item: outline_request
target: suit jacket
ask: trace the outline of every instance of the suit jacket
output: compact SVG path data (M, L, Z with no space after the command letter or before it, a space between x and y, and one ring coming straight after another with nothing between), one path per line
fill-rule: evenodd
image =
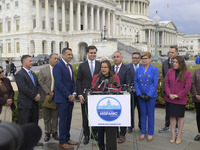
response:
M122 64L119 71L118 70L118 74L117 74L120 80L120 84L122 85L123 84L130 84L131 82L131 75L130 70L127 66L122 63ZM113 73L115 74L115 68L114 70L115 65L113 65L112 68ZM122 91L126 90L126 87L122 87Z
M92 79L93 77L91 75L90 68L88 62L89 61L86 61L82 63L79 66L77 76L77 82L76 80L77 88L77 94L79 95L83 95L83 92L85 88L88 89L92 88L91 87ZM94 75L99 73L100 69L100 63L99 61L95 61L95 68Z
M15 77L16 82L18 87L18 100L17 105L18 103L18 108L22 108L31 109L33 106L38 104L39 103L35 101L35 96L36 98L37 94L41 94L41 88L39 84L38 80L35 73L33 71L32 73L34 78L35 84L35 86L33 83L29 75L24 68L21 68L17 73Z
M51 74L50 66L48 65L40 69L39 78L38 76L38 81L40 85L42 90L41 91L41 101L43 102L45 99L46 95L48 95L48 94L51 90L51 85L52 81Z
M196 99L196 95L200 95L200 68L198 69L196 69L193 76L192 81L192 91L191 89L192 95L192 100L197 103L200 103L200 100Z
M11 109L14 110L16 108L14 102L14 92L11 84L9 79L4 77L3 79L2 77L2 81L6 88L7 88L8 92L8 99L12 99L13 101L13 103L11 105ZM2 106L6 104L7 103L7 99L4 98L3 95L1 88L0 89L0 114L2 110Z
M142 94L146 95L152 98L156 98L157 96L157 92L158 76L158 68L155 67L150 64L148 69L145 74L144 76L144 68L145 67L141 66L136 70L134 81L135 85L135 91L137 96L141 95Z
M71 79L69 70L65 64L62 59L60 61L56 63L53 69L53 74L55 82L54 98L54 102L59 103L72 103L68 101L68 97L74 93L75 91L76 93L74 82L73 73L73 69L70 63L69 66L71 68L72 74L72 79Z
M131 83L134 83L135 70L133 66L133 63L128 64L126 66L130 69L131 75ZM139 66L142 66L142 64L139 64Z
M164 80L165 78L165 77L168 71L169 68L170 70L169 58L163 62L162 65L162 74Z
M178 76L175 80L175 75L176 71L173 69L169 69L165 79L165 93L164 100L171 103L185 105L187 104L187 93L190 91L191 87L191 72L187 70L185 72L185 80L179 81L178 82L179 77ZM173 100L172 101L169 97L169 94L177 94L178 96L179 97Z

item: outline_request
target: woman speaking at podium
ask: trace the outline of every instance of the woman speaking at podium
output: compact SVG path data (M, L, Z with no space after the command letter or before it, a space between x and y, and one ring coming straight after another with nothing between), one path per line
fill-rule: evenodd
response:
M92 82L92 87L95 92L97 89L101 91L109 91L108 88L115 88L115 85L120 85L120 81L118 76L113 74L110 61L106 60L105 60L101 62L100 66L100 70L99 74L94 75ZM103 127L99 127L98 130L98 141L99 149L101 150L105 150L104 138L104 134L105 128ZM113 89L112 92L116 92L119 90Z

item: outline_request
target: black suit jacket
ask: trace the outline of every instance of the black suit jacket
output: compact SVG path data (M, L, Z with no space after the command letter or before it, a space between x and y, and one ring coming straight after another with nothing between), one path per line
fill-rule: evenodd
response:
M121 86L123 84L130 84L131 82L131 74L130 70L127 66L122 63L122 66L121 64L120 70L119 70L117 75L119 76ZM114 70L115 65L113 65L112 68L113 73L115 74L115 68ZM126 87L124 87L123 86L122 91L126 90Z
M164 91L164 85L165 77L168 71L169 68L170 70L169 58L163 62L162 65L162 69L163 83L163 93Z
M29 75L24 68L21 68L21 70L17 72L16 76L15 77L16 82L18 87L18 103L17 101L18 108L22 108L31 109L33 106L34 105L39 103L35 101L35 96L36 98L37 94L40 94L41 90L41 88L39 84L35 73L33 72L32 72L36 86L33 83Z
M88 62L89 61L84 61L86 62L81 63L79 66L78 70L76 83L77 85L77 94L79 95L83 95L83 92L85 88L88 89L92 88L91 87L91 85L93 77L91 75L90 68ZM95 68L94 75L99 73L100 69L100 63L99 61L95 61Z
M131 83L134 83L135 70L133 66L133 63L128 64L126 66L130 69L131 75ZM142 66L142 64L139 64L139 66Z
M7 88L8 92L8 99L12 99L13 101L13 103L11 105L11 109L14 110L16 108L14 104L14 92L11 84L9 79L4 77L3 79L2 77L2 81L6 88ZM0 114L2 110L2 106L6 104L7 103L7 99L4 98L3 95L1 88L0 89Z

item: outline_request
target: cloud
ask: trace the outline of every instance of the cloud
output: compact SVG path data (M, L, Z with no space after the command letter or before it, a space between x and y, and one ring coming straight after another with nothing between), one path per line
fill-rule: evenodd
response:
M149 11L150 17L151 19L155 14L156 9L161 19L161 21L172 20L177 27L179 29L177 30L186 34L200 34L200 15L200 1L198 0L150 0L150 7ZM170 3L169 7L166 6Z

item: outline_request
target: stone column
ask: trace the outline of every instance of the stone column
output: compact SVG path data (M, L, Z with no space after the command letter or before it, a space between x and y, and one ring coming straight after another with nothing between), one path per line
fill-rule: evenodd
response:
M91 30L94 30L94 7L95 6L91 5Z
M57 0L54 0L54 31L57 31L58 29L58 25L57 12Z
M140 14L140 2L138 0L137 4L138 10L137 14Z
M108 32L107 36L110 36L110 19L111 21L110 16L110 10L108 10L107 15L107 21L106 19L107 24L108 28L107 26Z
M136 12L135 6L136 4L135 3L137 2L133 1L133 14L137 13Z
M80 31L80 23L81 19L80 14L81 13L80 6L80 1L78 1L77 4L77 31Z
M151 45L151 30L149 28L149 33L148 40L148 44Z
M48 10L49 7L48 0L45 0L45 27L48 31L50 29L49 26L49 8Z
M125 13L125 0L123 2L123 13Z
M102 8L102 28L104 28L105 24L105 10L106 9Z
M65 23L66 25L65 20L65 2L66 1L62 0L62 32L66 32Z
M127 11L130 15L130 0L128 0L127 7Z
M121 16L119 16L119 36L121 36Z
M40 9L39 0L36 0L36 29L41 29L41 24L40 13Z
M100 12L99 7L97 7L96 14L96 23L97 31L100 31L100 22L99 21L100 19L99 10Z
M87 3L84 3L84 30L87 30L88 28L88 21L87 16L88 18L87 9Z
M74 20L73 13L73 0L70 0L70 11L69 15L70 17L70 21L69 19L70 23L69 30L72 31L74 31L74 23L73 18Z
M164 46L164 30L162 33L162 44L161 42L163 48Z

